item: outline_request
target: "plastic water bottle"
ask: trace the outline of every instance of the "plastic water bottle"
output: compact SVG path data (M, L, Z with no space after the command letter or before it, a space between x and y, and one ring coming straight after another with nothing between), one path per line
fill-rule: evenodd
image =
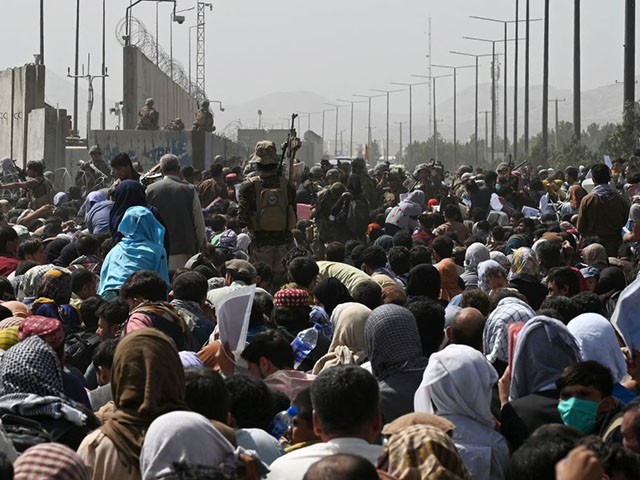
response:
M295 406L291 406L286 410L282 411L275 416L270 426L270 433L274 438L278 439L287 433L291 426L293 422L293 418L298 414L298 410Z
M298 333L298 334L291 344L294 354L294 369L297 369L313 349L316 347L319 334L320 326L316 324L311 328L306 329Z

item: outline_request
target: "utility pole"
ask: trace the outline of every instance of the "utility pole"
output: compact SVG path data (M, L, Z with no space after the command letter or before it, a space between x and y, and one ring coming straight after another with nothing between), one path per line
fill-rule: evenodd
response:
M90 55L88 55L87 72L85 76L84 69L84 64L83 66L81 75L72 75L69 67L67 77L72 78L76 81L80 78L86 79L88 82L88 100L87 117L86 134L87 144L89 141L90 134L91 128L91 116L94 100L94 96L93 79L100 78L104 79L104 77L108 76L106 72L106 66L105 68L105 72L99 75L90 75Z
M322 113L320 112L300 112L300 115L306 115L307 117L307 131L310 131L311 129L311 116L314 115Z
M413 130L412 113L412 87L418 85L423 85L431 83L429 82L408 83L398 82L391 82L392 85L404 86L408 87L409 97L409 133L408 156L408 161L409 165L413 165L412 160L412 150L413 138L412 134Z
M580 142L581 132L581 89L580 66L581 55L580 48L580 0L574 0L574 46L573 82L573 110L574 132L577 141Z
M429 15L428 20L428 76L431 77L432 75L432 37L431 22L431 18ZM429 111L430 113L432 110L432 103L431 95L428 95ZM431 122L431 118L428 114L429 120L429 132L432 128ZM432 86L431 84L431 80L429 80L429 89L430 91Z
M399 145L400 143L399 149L400 155L403 156L403 124L407 122L400 121L398 122L393 122L398 125L399 125ZM396 159L397 162L401 159ZM405 163L407 162L402 162Z
M388 160L389 140L389 114L390 94L402 91L401 89L395 90L371 89L371 91L378 92L386 94L386 125L385 156L385 160Z
M40 39L40 61L43 66L44 64L44 0L40 0L40 33L39 31Z
M561 99L555 98L557 99L549 100L549 102L555 103L555 149L557 153L559 149L558 133L559 123L558 108L558 104L559 102L563 102L566 100L565 98Z
M101 129L105 131L106 125L106 57L106 19L105 21L106 13L106 8L105 6L106 0L102 0L102 66L101 71L102 77L101 88L102 86L101 97Z
M503 154L506 159L508 151L508 113L507 109L508 105L508 56L507 45L509 40L508 37L508 24L512 23L516 23L516 25L523 20L516 19L514 20L503 20L492 18L476 16L470 16L470 18L497 23L502 23L504 28L504 101L504 143ZM517 52L516 54L515 75L517 79ZM514 122L514 132L517 132L517 118ZM517 104L514 107L514 113L517 114ZM515 86L516 94L515 98L517 99L517 82ZM515 39L516 43L519 40L516 32ZM514 141L514 148L517 144L517 138Z
M519 63L518 59L519 55L519 45L517 40L514 43L514 108L513 155L514 160L518 161L518 84L518 69ZM518 39L519 15L519 0L515 0L515 38Z
M432 81L433 107L433 129L434 151L434 158L437 162L438 158L437 139L438 139L437 126L437 106L436 83L437 78L444 78L453 76L453 74L448 74L446 75L435 76L415 75L410 75L413 77L424 78L428 78Z
M525 82L524 119L524 142L525 158L529 159L529 86L529 78L530 70L529 72L530 52L530 0L526 0L525 13Z
M369 95L353 94L354 97L362 98L366 98L368 102L368 125L367 130L368 134L367 141L367 154L371 156L372 140L371 117L371 99L384 96L384 94L380 95Z
M72 136L79 137L78 124L78 92L79 60L79 39L80 17L80 0L76 0L76 21L75 44L74 78L74 88L73 111L73 123Z
M352 157L353 155L353 142L354 120L354 103L365 103L365 101L355 101L351 100L337 99L337 101L343 102L351 105L350 114L350 141L349 156Z
M542 102L542 138L543 160L548 165L548 94L549 72L549 6L550 0L544 0L544 13L543 66L543 79Z
M329 103L325 103L325 105L335 108L336 115L335 122L335 128L334 151L334 156L338 157L338 137L339 127L338 129L339 123L339 110L341 107L345 107L347 105L342 105Z
M457 70L464 68L472 68L477 65L454 66L450 65L435 65L434 63L433 67L446 68L453 70L453 121L454 143L454 161L453 168L455 169L457 165ZM476 74L477 76L477 69ZM476 61L477 64L477 58ZM477 77L476 80L477 83Z
M485 136L484 153L484 157L486 163L488 160L488 114L492 112L488 110L487 110L479 112L479 113L483 113L485 116ZM487 163L491 164L491 161Z
M624 119L633 123L633 118L635 102L635 21L636 9L635 0L625 0L625 34L624 57L624 110L626 114Z

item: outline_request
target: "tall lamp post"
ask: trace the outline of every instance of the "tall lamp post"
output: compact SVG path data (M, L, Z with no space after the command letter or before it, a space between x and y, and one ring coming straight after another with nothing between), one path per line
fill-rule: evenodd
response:
M192 94L192 68L191 70L192 62L192 54L191 47L192 43L191 38L191 33L194 28L198 28L198 24L189 27L189 35L188 58L188 66L189 88L189 93L190 97Z
M300 112L300 115L306 115L307 117L307 131L310 131L311 129L311 116L314 115L322 113L320 112Z
M389 146L389 112L390 94L398 92L403 91L402 89L393 90L375 89L371 89L371 91L382 93L386 94L386 129L385 160L389 161L388 160L389 154L388 156Z
M412 165L412 145L413 141L412 132L413 128L412 115L412 88L413 86L429 84L431 82L425 82L410 83L396 82L391 82L392 85L404 86L408 87L409 97L409 139L408 150L409 164Z
M412 77L423 78L427 78L432 81L433 109L433 129L434 151L434 158L437 162L438 159L437 138L437 123L438 123L436 115L437 109L436 81L438 78L442 78L454 76L451 74L446 75L435 76L429 75L411 75Z
M350 114L350 141L349 156L352 157L353 155L353 146L354 112L354 104L359 103L364 103L367 101L355 101L351 100L337 99L337 101L343 102L351 105Z
M478 96L479 80L478 63L480 57L495 56L493 53L489 54L474 54L463 52L454 51L450 51L450 53L462 56L471 57L475 59L475 104L474 125L475 123L474 138L475 164L477 168L478 162L478 115L479 109Z
M471 68L475 65L458 66L446 65L440 65L432 64L432 67L445 68L452 69L453 73L453 98L454 100L453 111L454 151L454 170L457 164L457 70L464 68Z
M368 133L367 140L367 155L371 155L372 141L371 113L371 99L384 96L384 94L370 95L353 94L354 97L366 98L368 102L368 125L367 129Z
M504 20L479 16L470 16L470 18L496 23L503 24L504 32L504 108L504 156L507 157L508 121L508 115L507 111L508 101L508 65L507 44L509 40L508 37L508 25L512 23L523 22L527 20ZM514 154L517 154L517 102L515 102L514 109ZM514 68L515 88L514 98L517 98L517 87L518 65L516 61Z
M326 105L335 108L336 115L335 124L335 128L334 151L334 156L337 157L338 155L338 143L339 121L339 109L342 107L346 107L346 105L327 103L324 104Z
M187 12L195 9L195 7L192 7L178 11L173 11L170 16L170 76L172 81L174 80L173 69L173 22L181 24L184 22L184 16L178 15L176 14Z

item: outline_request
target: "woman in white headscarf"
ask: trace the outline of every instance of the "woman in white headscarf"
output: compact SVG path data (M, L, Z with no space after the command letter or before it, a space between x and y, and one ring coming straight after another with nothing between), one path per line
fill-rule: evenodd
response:
M626 404L635 398L635 394L621 385L620 383L627 373L627 367L625 359L617 339L615 331L610 322L604 316L594 313L586 313L577 316L566 326L576 339L580 348L582 360L587 361L595 361L607 367L612 373L615 383L613 396Z
M151 480L170 472L175 462L182 462L189 466L212 467L219 468L227 473L231 473L239 466L235 449L213 425L208 419L197 413L185 411L173 411L159 417L151 423L146 433L140 456L140 470L143 480Z
M322 371L334 366L351 364L358 365L362 364L366 358L365 324L372 310L361 304L349 302L337 306L332 312L331 321L333 328L333 337L327 353L317 361L313 369L313 374L318 374Z
M490 259L490 253L487 247L480 243L474 243L468 247L465 253L464 268L464 272L459 276L464 282L466 289L478 288L478 267L480 263Z
M509 449L505 438L495 430L495 421L490 410L492 386L498 381L498 374L481 353L467 345L448 345L443 351L432 354L420 385L414 396L414 406L416 412L434 413L452 422L455 426L452 437L466 466L471 472L474 479L484 480L505 479L509 461Z
M483 291L488 294L502 288L506 287L508 283L507 276L507 272L496 260L487 260L480 263L478 267L478 287Z

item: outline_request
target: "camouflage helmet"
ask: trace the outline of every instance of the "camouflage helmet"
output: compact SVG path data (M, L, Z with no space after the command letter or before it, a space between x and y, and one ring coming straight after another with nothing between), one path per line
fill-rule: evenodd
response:
M329 178L340 178L341 174L341 173L338 169L334 168L330 168L326 173L326 177Z
M377 163L374 167L374 174L377 175L382 173L387 172L391 169L390 168L388 164L383 162L379 162L381 163Z
M413 177L417 179L419 176L421 171L430 169L430 167L429 165L425 163L421 163L416 166L413 172Z
M323 174L322 168L319 166L314 166L309 170L309 174L313 177L321 177Z
M277 154L276 144L272 141L266 140L257 142L255 149L255 152L251 160L251 162L261 165L270 165L277 164L279 161Z

